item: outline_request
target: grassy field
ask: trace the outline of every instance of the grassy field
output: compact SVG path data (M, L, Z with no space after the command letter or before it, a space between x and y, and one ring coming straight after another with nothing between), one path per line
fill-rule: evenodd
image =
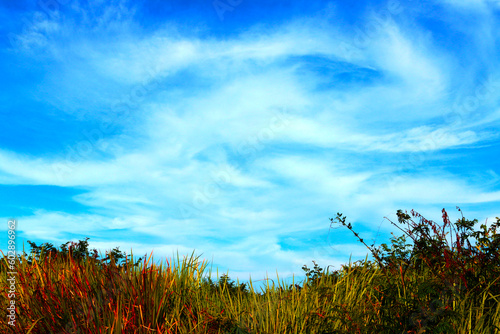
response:
M89 253L86 240L62 246L59 252L49 244L42 247L31 243L33 250L29 257L26 253L15 259L14 265L16 273L15 326L7 324L9 298L2 298L0 332L9 333L257 333L500 333L500 271L499 236L496 232L500 219L488 230L481 224L483 231L474 232L472 228L477 221L457 220L455 232L443 209L443 228L412 211L411 215L398 211L398 223L411 226L401 237L392 239L392 246L382 245L383 251L367 246L377 261L362 261L346 264L338 271L328 272L317 266L311 269L303 266L307 280L289 286L269 285L264 290L255 291L253 285L240 284L223 275L215 282L206 275L207 263L193 254L159 265L152 264L152 256L135 261L125 257L116 249L108 253L106 259L98 260L96 252ZM5 256L2 260L0 285L3 295L7 297L9 290L8 271L12 269ZM446 227L457 237L450 248L444 237ZM352 227L339 213L335 221L353 231ZM414 246L406 246L405 237L413 238ZM474 236L477 242L473 247L468 241L468 236ZM415 217L421 219L418 224L413 221ZM364 243L357 233L352 232Z

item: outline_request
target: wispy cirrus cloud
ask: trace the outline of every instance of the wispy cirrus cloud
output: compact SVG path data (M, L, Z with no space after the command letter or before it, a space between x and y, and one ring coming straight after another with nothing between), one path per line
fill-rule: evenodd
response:
M3 185L29 185L31 192L44 192L47 185L80 190L67 200L80 205L54 211L32 204L18 217L24 238L57 243L90 235L90 247L133 247L140 255L154 249L159 259L177 250L188 253L195 248L224 269L234 270L241 279L262 277L266 273L300 274L300 266L313 259L324 261L324 265L345 263L350 254L341 252L347 248L364 260L363 250L349 232L335 231L328 240L329 218L342 211L370 238L376 239L376 232L388 234L377 240L387 243L392 226L379 222L398 209L416 209L439 222L441 207L465 206L480 219L496 215L491 205L498 202L498 162L496 158L498 115L498 63L489 53L496 52L496 21L489 6L471 14L487 17L480 25L463 25L455 5L435 1L436 9L451 14L441 19L417 4L402 4L396 9L386 4L354 14L339 6L325 5L322 11L301 15L291 14L289 19L275 23L268 15L247 25L235 23L226 15L223 24L216 14L190 29L168 14L158 22L143 7L126 2L85 4L75 1L49 16L39 9L22 15L31 18L28 26L11 33L11 45L1 53L6 74L4 81L5 122L16 122L18 135L30 131L30 137L0 136L0 179ZM479 46L468 51L468 63L461 62L464 42ZM14 73L31 77L15 85ZM34 117L17 117L19 109ZM223 31L214 24L229 25ZM43 148L35 152L32 142ZM246 7L234 8L234 15Z

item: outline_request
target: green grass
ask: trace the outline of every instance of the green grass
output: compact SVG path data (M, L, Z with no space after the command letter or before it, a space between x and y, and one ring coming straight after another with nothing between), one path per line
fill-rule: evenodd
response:
M367 246L376 258L375 262L365 260L345 265L338 271L328 272L315 265L313 269L303 266L307 280L287 286L270 284L260 291L255 291L251 280L248 285L233 281L223 274L217 282L211 280L211 268L206 276L208 264L193 254L157 265L152 260L152 253L147 259L134 261L125 257L116 249L109 253L106 260L99 260L88 253L86 240L57 252L50 244L45 248L31 243L33 250L29 258L26 253L16 259L16 326L7 325L6 319L8 298L1 298L0 315L0 333L7 333L273 333L500 333L500 271L499 236L495 230L500 224L500 219L487 231L468 233L476 221L457 220L456 247L445 245L444 235L445 227L453 227L443 209L444 225L442 229L412 211L412 216L421 218L421 224L415 224L409 215L398 210L399 223L412 226L413 230L404 233L415 241L412 249L405 245L405 236L394 238L392 247L383 246L385 253ZM5 256L1 264L1 290L7 295L7 262ZM345 217L339 214L335 220L352 230L352 225L345 223ZM473 234L480 245L473 246L464 242ZM435 235L431 237L429 225ZM363 242L356 232L352 232Z

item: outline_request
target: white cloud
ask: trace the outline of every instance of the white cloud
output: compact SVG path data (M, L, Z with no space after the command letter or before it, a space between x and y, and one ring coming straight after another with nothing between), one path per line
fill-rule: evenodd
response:
M93 214L84 215L37 211L34 216L19 217L27 237L61 241L64 232L85 235L90 231L106 238L108 229L129 229L131 235L144 235L157 238L149 244L128 241L121 244L141 254L154 250L162 258L177 250L188 254L195 248L206 256L242 275L252 274L254 278L276 269L285 276L300 272L300 266L314 259L331 264L345 263L347 253L363 257L368 251L355 240L337 245L345 254L336 253L324 244L287 251L280 243L286 233L323 233L328 227L328 216L342 210L373 237L373 218L377 222L385 215L411 203L426 209L438 209L441 204L480 203L500 201L499 192L487 191L431 164L425 173L414 168L404 175L394 163L406 164L413 153L422 154L427 162L454 158L442 151L468 145L473 146L494 136L481 121L450 124L442 121L443 107L451 104L449 93L456 80L454 54L442 48L418 26L408 27L397 16L385 23L365 44L356 46L356 57L348 57L340 45L353 42L353 35L344 31L335 23L298 20L277 28L254 28L230 38L205 38L183 35L170 25L142 38L133 22L117 20L121 10L115 8L106 13L93 33L68 43L50 38L49 58L54 61L54 70L47 74L42 99L71 114L80 109L88 110L83 118L100 122L107 117L120 124L115 134L100 132L102 139L74 156L49 152L33 157L5 149L0 152L0 182L7 184L42 184L84 187L88 192L74 197L75 201L91 207ZM39 28L19 37L33 48L36 43L48 43L48 34L57 34L62 28L68 35L79 29L68 22L40 22ZM105 23L114 21L127 32L115 40L94 39ZM121 102L132 105L129 118L123 119L113 114L113 105ZM331 64L333 69L324 67L317 71L305 61L307 57ZM474 112L495 105L496 93L491 93ZM96 241L90 245L116 247L117 243ZM495 112L489 112L488 120L497 121ZM189 217L182 217L182 209L187 207ZM390 226L384 226L384 233L396 229ZM363 71L370 72L366 77L357 77ZM341 74L351 79L338 79Z

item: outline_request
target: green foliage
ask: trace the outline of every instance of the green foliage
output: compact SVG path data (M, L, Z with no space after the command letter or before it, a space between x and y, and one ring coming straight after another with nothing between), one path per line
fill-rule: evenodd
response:
M42 261L50 257L55 259L62 258L67 258L68 256L73 260L79 262L92 261L96 262L101 266L109 265L112 261L120 270L126 262L127 254L120 251L118 246L109 252L106 252L107 257L99 259L98 251L96 249L90 250L88 248L89 244L88 243L89 238L88 237L84 240L79 240L77 243L69 241L61 245L59 251L50 243L44 243L39 246L35 243L28 240L31 250L29 257L24 251L23 254L26 258L28 264L31 265L35 259L37 261ZM143 258L139 258L132 266L137 267Z
M205 284L207 284L212 291L217 291L221 289L228 292L231 295L235 295L239 292L248 293L247 284L245 283L240 283L239 285L233 280L231 280L229 276L224 274L219 277L219 281L215 282L209 277L203 280Z
M315 261L311 261L314 263L314 267L311 269L304 265L302 268L305 272L306 277L309 285L312 286L317 285L320 279L323 277L324 273L324 269L319 266Z
M407 224L413 229L405 231L391 221L391 223L404 232L403 236L391 238L392 247L382 244L383 251L366 245L357 233L353 231L350 223L345 223L346 218L338 212L336 220L351 231L373 254L386 279L384 284L387 288L382 293L384 301L382 305L388 322L395 312L398 319L395 326L414 333L418 331L451 332L452 325L457 323L459 316L453 309L453 303L466 296L478 305L479 299L472 296L484 296L485 291L490 296L500 296L500 246L500 235L496 233L496 228L500 226L500 217L487 231L485 225L481 225L483 231L472 232L477 220L470 221L463 217L456 222L455 240L450 248L447 242L445 230L448 225L452 234L454 229L444 208L442 214L444 224L442 228L412 210L411 215L398 209L398 224ZM482 307L487 312L483 320L491 326L496 326L492 321L498 302L495 297L482 299ZM409 270L420 277L426 277L408 285L406 276ZM475 237L481 247L471 247L468 237ZM408 235L413 241L413 245L405 243ZM413 221L412 217L421 218L418 224ZM472 320L471 327L475 326L476 322ZM389 326L388 330L397 330ZM402 285L403 295L399 286ZM332 217L330 222L335 223Z

